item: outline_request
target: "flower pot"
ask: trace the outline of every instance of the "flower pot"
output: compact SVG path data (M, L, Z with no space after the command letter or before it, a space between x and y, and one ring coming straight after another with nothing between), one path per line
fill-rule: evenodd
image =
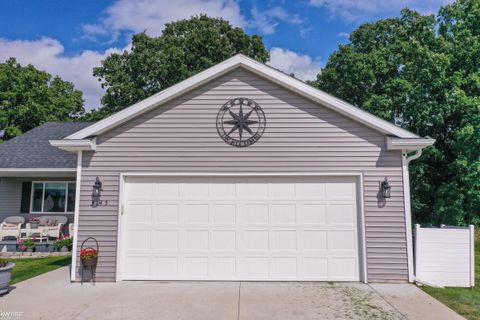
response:
M81 259L82 264L84 268L89 269L95 268L97 264L98 259L98 255L97 257L88 258L84 259Z
M5 267L1 268L0 269L0 294L4 294L8 292L9 290L9 286L11 278L11 272L15 264L11 262L9 262Z

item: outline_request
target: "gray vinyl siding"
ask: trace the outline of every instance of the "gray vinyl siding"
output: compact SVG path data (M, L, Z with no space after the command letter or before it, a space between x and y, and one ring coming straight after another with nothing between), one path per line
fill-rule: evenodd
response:
M22 192L22 179L18 178L0 178L0 220L3 215L12 215L20 213L21 200Z
M382 134L242 69L237 69L209 83L104 133L97 138L97 152L84 152L83 161L80 212L79 243L89 235L99 239L101 252L97 272L99 278L115 278L117 239L119 179L120 172L190 173L247 172L317 173L330 172L344 174L362 172L364 180L364 210L365 214L368 280L408 280L401 155L401 151L386 151L386 137ZM247 148L235 148L224 143L218 136L215 123L218 110L225 102L234 97L248 97L260 104L266 114L267 127L263 136L257 143ZM108 205L91 208L91 191L96 175L104 182L102 200L108 200ZM389 178L392 189L392 196L382 208L377 198L379 184L385 177Z
M31 214L29 213L20 213L21 206L22 188L22 182L41 181L75 181L75 177L64 177L66 178L58 177L53 178L25 177L0 177L0 222L2 222L5 218L13 215L18 216L23 216L27 221ZM69 218L69 222L73 222L73 213L69 214L59 213L51 213L57 215L63 215ZM35 212L35 216L42 215Z

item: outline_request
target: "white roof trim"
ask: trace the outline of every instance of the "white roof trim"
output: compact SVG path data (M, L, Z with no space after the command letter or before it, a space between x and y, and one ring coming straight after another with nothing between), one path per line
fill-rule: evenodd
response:
M416 138L402 139L391 137L387 137L387 149L390 150L409 150L407 151L420 150L435 143L435 139L427 138Z
M65 140L49 140L49 143L53 146L63 150L71 152L84 151L89 151L96 150L96 138L92 139L87 139Z
M325 106L346 116L362 123L381 132L401 138L418 138L420 137L406 130L392 124L346 102L332 96L320 90L314 88L305 83L266 65L248 57L239 54L170 87L112 115L94 124L76 132L66 137L65 139L82 139L102 133L138 115L158 106L208 82L238 67L243 67L248 70L279 85L287 88L307 98L315 101Z
M77 168L0 168L0 172L75 172Z

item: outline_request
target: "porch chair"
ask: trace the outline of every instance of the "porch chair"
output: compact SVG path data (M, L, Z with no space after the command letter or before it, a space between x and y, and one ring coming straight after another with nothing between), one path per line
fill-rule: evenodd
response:
M12 216L5 218L3 222L0 225L0 240L3 240L4 237L11 236L11 237L20 238L21 225L25 222L25 218L20 216Z
M68 218L64 216L58 216L51 215L47 216L39 216L39 227L42 237L53 238L58 238L62 232L63 226L68 222ZM31 229L30 223L27 223L27 229Z
M68 229L69 231L69 233L68 233L70 237L73 237L74 229L74 223L69 223Z

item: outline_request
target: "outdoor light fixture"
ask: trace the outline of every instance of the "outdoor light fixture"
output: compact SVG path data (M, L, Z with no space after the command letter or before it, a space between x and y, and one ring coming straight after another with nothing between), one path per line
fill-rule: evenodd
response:
M92 197L92 205L93 207L97 207L98 205L102 205L102 201L100 200L102 188L102 183L97 175L95 182L93 186Z
M385 177L385 180L381 182L381 190L382 198L386 199L391 197L391 187L389 184L388 179L389 178Z

